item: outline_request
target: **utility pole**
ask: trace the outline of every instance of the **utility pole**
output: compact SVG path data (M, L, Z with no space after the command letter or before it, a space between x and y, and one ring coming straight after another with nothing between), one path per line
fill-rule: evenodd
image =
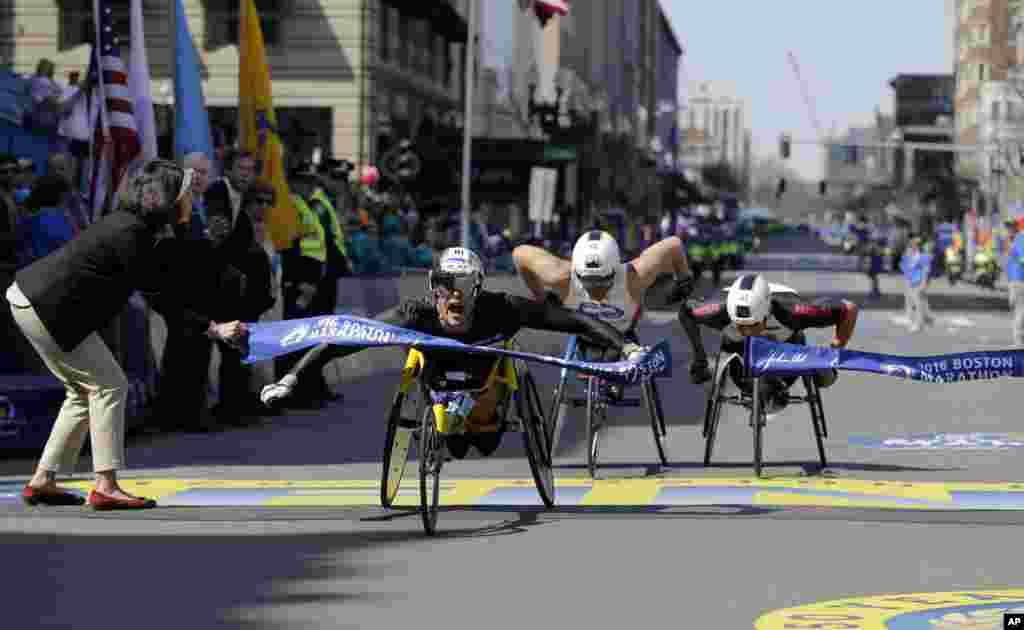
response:
M476 6L477 0L468 0L468 9L469 35L467 39L466 63L464 70L464 78L465 98L462 173L462 184L461 199L462 203L461 222L461 243L464 248L469 248L470 242L470 201L472 133L473 129L473 98L475 89L474 75L476 39Z

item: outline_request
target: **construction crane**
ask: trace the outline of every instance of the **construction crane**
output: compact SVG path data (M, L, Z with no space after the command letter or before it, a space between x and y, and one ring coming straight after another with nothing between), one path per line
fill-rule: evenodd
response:
M801 89L802 95L810 117L811 121L818 133L819 139L822 143L826 142L826 136L817 118L814 102L808 90L806 83L801 74L799 64L795 55L792 51L788 51L787 56Z

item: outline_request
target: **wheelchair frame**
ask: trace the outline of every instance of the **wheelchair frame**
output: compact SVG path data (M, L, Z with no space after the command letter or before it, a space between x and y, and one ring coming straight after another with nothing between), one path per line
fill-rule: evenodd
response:
M655 444L661 464L665 466L669 465L667 443L667 428L656 382L653 378L645 379L641 384L641 399L610 400L600 392L598 377L586 376L586 394L584 398L568 398L569 408L586 407L587 411L586 437L587 443L587 465L591 478L597 478L600 429L607 423L607 407L638 407L642 405L647 409L650 421ZM548 442L553 448L561 409L566 397L570 379L569 370L562 368L559 381L555 388L549 417ZM571 336L564 356L565 360L572 360L577 353L578 341L577 336Z
M714 375L707 401L702 435L705 439L704 467L710 465L723 405L728 404L745 408L750 412L749 424L753 430L753 465L756 477L760 477L763 469L763 434L766 422L766 413L761 399L760 384L761 377L750 377L753 392L747 393L740 390L739 394L723 395L723 388L729 376L729 367L735 361L743 362L743 357L738 353L727 353L719 352L716 357ZM813 374L805 374L800 376L805 392L803 396L789 396L789 403L807 404L810 408L811 419L817 445L820 462L823 469L828 466L823 441L828 435L820 389L814 380Z
M422 377L427 369L427 357L420 350L409 348L400 383L389 413L384 447L381 486L381 502L384 507L392 507L398 495L413 440L419 443L419 481L421 512L424 528L428 535L436 535L440 493L440 475L444 462L444 438L449 424L445 405L431 403L431 390ZM505 357L499 357L484 387L505 386L508 391L495 408L503 422L513 403L522 422L524 446L534 481L543 504L549 508L555 506L555 484L552 466L552 452L537 386L523 361ZM409 417L402 412L406 402L411 402L413 417ZM507 340L502 346L507 349L514 348L513 340Z

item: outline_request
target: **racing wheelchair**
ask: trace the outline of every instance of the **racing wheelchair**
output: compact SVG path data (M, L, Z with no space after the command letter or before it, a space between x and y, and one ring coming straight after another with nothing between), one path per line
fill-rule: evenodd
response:
M766 406L763 397L761 377L752 376L741 354L720 351L716 357L712 383L707 400L702 435L705 440L704 466L710 465L723 406L727 404L743 408L749 412L749 425L753 430L753 464L755 475L760 478L763 467L763 434L767 419ZM823 441L828 435L820 388L814 378L814 373L799 375L805 391L803 396L788 395L788 403L808 404L822 469L828 466ZM732 378L738 373L743 374L745 382L742 386Z
M446 459L445 446L450 424L445 397L454 394L479 394L492 388L499 388L497 404L494 409L497 421L505 427L509 426L508 413L515 413L521 422L525 450L535 484L543 504L549 508L555 505L555 485L549 436L536 384L523 361L506 357L497 358L486 379L475 379L444 365L444 361L431 362L429 356L412 347L408 352L400 383L389 414L384 448L381 484L381 502L384 507L392 507L398 496L413 440L418 443L419 463L419 490L422 521L427 535L436 535L441 490L440 475ZM515 349L514 340L502 342L503 349Z
M668 465L668 433L656 381L652 378L642 379L640 386L641 398L628 399L617 396L595 376L580 376L586 384L584 397L572 397L569 392L572 379L568 369L563 368L554 391L553 401L549 415L550 423L547 428L548 444L553 445L560 412L564 404L571 408L586 407L586 437L587 453L586 462L591 478L597 477L600 431L607 422L608 407L638 407L642 404L648 412L655 445L661 465ZM588 348L575 336L571 336L563 358L569 360L586 357Z

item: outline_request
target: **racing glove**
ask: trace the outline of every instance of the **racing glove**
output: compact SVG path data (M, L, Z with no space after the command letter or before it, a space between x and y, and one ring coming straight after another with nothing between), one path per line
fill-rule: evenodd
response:
M637 361L646 353L651 349L648 347L642 347L635 343L628 343L622 347L622 356L628 361Z
M699 358L692 361L689 370L692 384L700 384L706 382L712 378L708 363L706 359Z
M684 300L690 296L695 286L695 279L692 273L676 277L673 287L670 290L666 300L670 304Z
M297 376L288 373L277 382L265 386L261 389L260 398L264 405L270 407L286 398L290 397L297 382Z

